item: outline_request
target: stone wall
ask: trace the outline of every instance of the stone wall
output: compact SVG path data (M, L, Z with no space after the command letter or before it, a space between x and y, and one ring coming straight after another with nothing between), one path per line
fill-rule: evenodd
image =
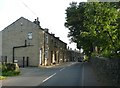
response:
M97 74L101 81L102 81L108 85L111 86L120 86L120 59L109 59L101 57L95 57L91 59L92 66L93 66Z

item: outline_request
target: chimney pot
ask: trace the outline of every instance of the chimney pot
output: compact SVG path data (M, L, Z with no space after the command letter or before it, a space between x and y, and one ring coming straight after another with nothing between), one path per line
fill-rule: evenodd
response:
M39 27L40 25L39 18L37 16L37 19L35 19L34 23L38 25Z
M45 28L44 30L45 32L49 32L49 29Z

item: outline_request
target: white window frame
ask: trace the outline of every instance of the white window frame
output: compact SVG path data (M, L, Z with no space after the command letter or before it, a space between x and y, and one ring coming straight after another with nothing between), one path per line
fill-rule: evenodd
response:
M33 33L32 32L28 32L27 36L28 34L28 39L31 40L32 40L33 36Z

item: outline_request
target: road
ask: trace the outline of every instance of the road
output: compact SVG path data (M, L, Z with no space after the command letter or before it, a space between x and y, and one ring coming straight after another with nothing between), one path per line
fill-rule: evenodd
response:
M7 80L3 80L2 83L3 86L101 86L101 83L98 81L96 76L92 68L89 63L84 63L78 62L80 63L76 62L78 63L74 62L70 62L72 63L63 64L65 65L58 66L47 68L34 68L36 67L28 68L22 68L21 70L22 72L20 76L13 77L9 77Z
M42 84L39 86L101 86L101 84L98 80L96 76L91 68L89 63L75 63L77 64L69 65L68 66L61 69L57 72L56 72L44 80Z

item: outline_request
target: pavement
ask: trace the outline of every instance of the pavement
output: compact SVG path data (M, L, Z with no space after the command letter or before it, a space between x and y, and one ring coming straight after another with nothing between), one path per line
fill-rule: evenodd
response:
M40 68L55 68L62 67L66 66L70 64L75 64L79 62L63 62L65 63L61 63L49 66L40 66Z
M84 79L82 85L85 86L103 86L103 85L100 81L93 69L90 63L86 62L83 64L82 72L82 76L83 78L81 79Z

